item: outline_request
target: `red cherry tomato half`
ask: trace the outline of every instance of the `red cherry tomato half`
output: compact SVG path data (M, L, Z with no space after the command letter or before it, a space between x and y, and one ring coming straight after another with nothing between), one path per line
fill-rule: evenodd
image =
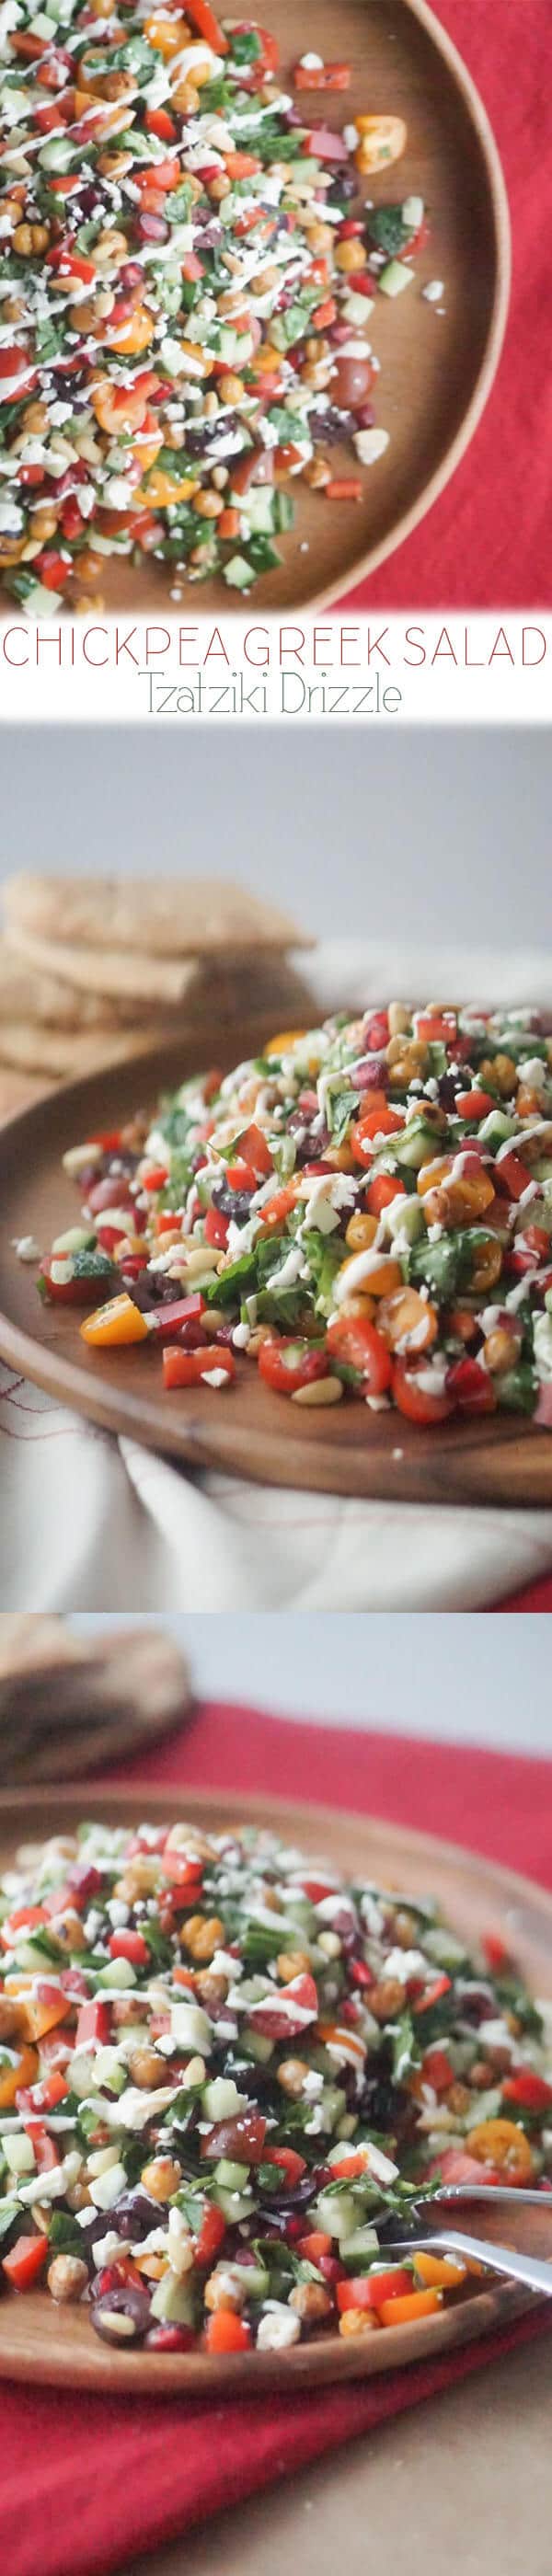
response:
M443 1422L450 1418L454 1408L452 1396L445 1391L434 1394L421 1384L415 1370L409 1370L404 1361L396 1361L392 1370L391 1386L394 1403L404 1416L416 1423L425 1424Z
M264 1381L273 1391L292 1397L292 1393L327 1375L327 1362L324 1350L301 1338L275 1339L261 1343L258 1364L260 1373Z
M391 1381L391 1359L385 1344L369 1318L345 1315L336 1317L329 1324L326 1338L328 1351L334 1358L355 1369L360 1373L366 1391L376 1396L387 1391Z

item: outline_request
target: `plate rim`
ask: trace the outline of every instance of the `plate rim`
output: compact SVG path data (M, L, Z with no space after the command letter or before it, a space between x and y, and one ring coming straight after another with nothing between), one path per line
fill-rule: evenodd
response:
M391 2351L386 2336L346 2342L333 2335L318 2343L298 2345L285 2355L251 2353L214 2360L205 2353L169 2357L158 2380L147 2356L116 2354L92 2346L89 2362L71 2349L33 2357L31 2374L25 2349L14 2355L3 2348L1 2334L4 2305L0 2313L0 2381L34 2380L36 2385L66 2387L68 2382L82 2394L165 2398L230 2394L261 2395L272 2388L297 2395L320 2386L337 2387L419 2362L480 2339L531 2313L541 2314L544 2304L532 2292L498 2282L472 2294L463 2307L445 2309L416 2321L415 2327L394 2328ZM12 1790L0 1788L0 1829L34 1812L86 1810L88 1787L90 1808L111 1803L123 1813L126 1808L159 1810L186 1803L190 1811L253 1815L266 1804L262 1792L217 1791L208 1786L148 1783L124 1783L121 1774L111 1784L108 1778L57 1782ZM397 1820L309 1801L269 1797L268 1822L294 1822L294 1830L320 1825L332 1836L337 1820L359 1832L364 1824L378 1837L403 1836L423 1855L438 1850L441 1860L459 1863L476 1877L480 1868L488 1868L505 1895L541 1902L552 1926L552 1890L488 1856Z

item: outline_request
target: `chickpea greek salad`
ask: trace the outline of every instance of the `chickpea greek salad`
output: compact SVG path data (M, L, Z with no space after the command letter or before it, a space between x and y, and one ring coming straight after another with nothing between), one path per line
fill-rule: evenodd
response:
M289 90L278 85L278 44L263 27L219 18L204 0L46 0L0 0L0 294L0 570L6 588L33 617L70 602L88 606L108 557L154 558L167 565L173 599L181 596L181 577L198 582L215 573L240 594L280 561L278 538L294 521L289 482L302 475L329 502L360 500L363 476L332 469L331 447L350 445L353 467L373 465L388 446L388 430L377 424L372 399L379 366L368 339L376 299L397 297L414 282L414 258L428 236L421 197L363 205L363 184L401 158L408 135L400 116L361 114L341 131L326 122L324 100L349 88L350 67L307 52L296 62Z
M151 1125L141 1116L112 1133L91 1137L63 1158L82 1195L82 1222L58 1236L37 1277L42 1298L74 1306L102 1299L79 1329L92 1352L148 1342L160 1358L167 1390L197 1386L228 1393L243 1362L255 1360L266 1386L304 1408L360 1398L371 1409L394 1407L415 1424L440 1425L452 1417L518 1411L552 1427L552 1042L537 1011L503 1013L392 1004L360 1018L334 1017L317 1030L281 1032L267 1043L263 1055L228 1074L192 1079L162 1103Z
M0 2259L4 2285L21 2293L45 2282L55 2304L84 2300L93 2330L107 2342L175 2353L202 2346L212 2355L284 2349L314 2332L354 2337L429 2315L466 2285L467 2265L406 2247L393 2262L378 2237L391 2212L404 2219L416 2191L448 2180L552 2184L552 2096L543 2016L526 1993L499 1937L491 1935L474 1961L429 1903L363 1882L347 1886L333 1870L253 1828L203 1832L185 1824L114 1829L88 1822L78 1834L22 1849L0 1883Z

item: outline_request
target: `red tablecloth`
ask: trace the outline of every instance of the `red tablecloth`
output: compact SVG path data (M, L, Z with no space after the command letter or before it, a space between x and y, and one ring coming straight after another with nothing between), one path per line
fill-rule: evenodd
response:
M213 2403L123 2401L4 2386L0 2388L0 2524L3 2565L8 2576L101 2576L132 2565L137 2556L339 2444L374 2428L394 2412L421 2402L516 2346L547 2332L548 2312L453 2357L394 2372L380 2381L298 2396ZM204 1706L185 1733L125 1772L125 1779L210 1786L310 1798L394 1817L476 1847L552 1884L552 1858L549 1829L552 1763L400 1739L270 1719L248 1709Z
M552 371L549 358L550 320L552 176L552 29L549 0L510 0L499 10L488 0L433 0L435 11L473 75L491 120L501 155L509 198L513 241L513 288L507 335L497 377L483 419L463 461L440 500L411 537L374 575L348 595L347 606L392 610L464 607L542 608L552 601L551 485L552 481Z

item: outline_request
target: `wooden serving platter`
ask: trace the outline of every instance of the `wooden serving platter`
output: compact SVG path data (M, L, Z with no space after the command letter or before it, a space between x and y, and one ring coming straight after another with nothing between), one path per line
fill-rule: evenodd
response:
M5 1125L0 1136L0 1356L17 1371L115 1435L124 1434L198 1469L213 1468L276 1485L394 1501L546 1506L552 1503L552 1434L521 1417L502 1415L426 1428L412 1424L393 1410L375 1415L362 1403L346 1401L334 1411L301 1409L273 1394L263 1383L256 1367L244 1361L231 1391L219 1396L201 1388L165 1394L159 1351L147 1343L103 1354L88 1350L79 1331L82 1309L40 1303L34 1266L18 1262L12 1242L33 1235L42 1253L78 1215L78 1195L61 1167L65 1148L121 1124L141 1104L153 1108L160 1093L174 1088L197 1068L197 1051L180 1044L115 1067L54 1092ZM223 1070L259 1049L266 1031L253 1021L221 1039L215 1030L212 1045Z
M392 1823L281 1801L271 1801L269 1813L260 1797L233 1801L214 1792L80 1791L56 1786L55 1792L0 1793L0 1866L8 1866L18 1846L75 1828L83 1817L134 1826L145 1816L175 1821L184 1815L200 1826L252 1824L273 1829L307 1853L332 1862L352 1877L357 1872L405 1892L436 1895L453 1927L473 1946L489 1928L504 1935L533 1993L552 1998L552 1897L538 1886L478 1856ZM43 2291L0 2300L0 2376L112 2393L208 2395L215 2391L259 2392L271 2385L298 2389L383 2372L468 2343L528 2311L533 2294L491 2281L419 2322L348 2342L334 2335L297 2345L282 2354L252 2352L223 2359L200 2352L176 2356L108 2349L95 2335L85 2308L56 2308ZM465 2222L473 2233L552 2258L552 2204L525 2210L521 2206L495 2219L485 2203L471 2206Z
M339 101L306 96L305 118L350 122L357 112L398 112L408 124L408 145L401 162L369 181L369 194L376 203L421 192L432 228L428 247L416 264L416 284L393 306L380 297L370 321L370 339L382 369L377 405L378 424L390 430L390 445L381 461L364 475L361 503L330 506L303 484L294 486L297 522L282 544L282 565L256 582L252 611L279 612L329 602L373 570L402 542L439 495L467 448L488 397L500 353L508 306L510 261L507 200L496 146L483 104L453 44L425 0L309 0L308 40L325 59L348 59L352 67L351 91ZM142 570L108 558L102 588L108 613L174 617L170 569L145 556ZM299 25L294 0L268 0L261 14L278 40L284 83L307 35L307 19ZM204 616L243 610L243 601L218 578L190 588L183 574L181 616L193 598ZM437 277L444 281L443 314L422 299L422 285ZM351 450L332 451L334 475L351 473Z

